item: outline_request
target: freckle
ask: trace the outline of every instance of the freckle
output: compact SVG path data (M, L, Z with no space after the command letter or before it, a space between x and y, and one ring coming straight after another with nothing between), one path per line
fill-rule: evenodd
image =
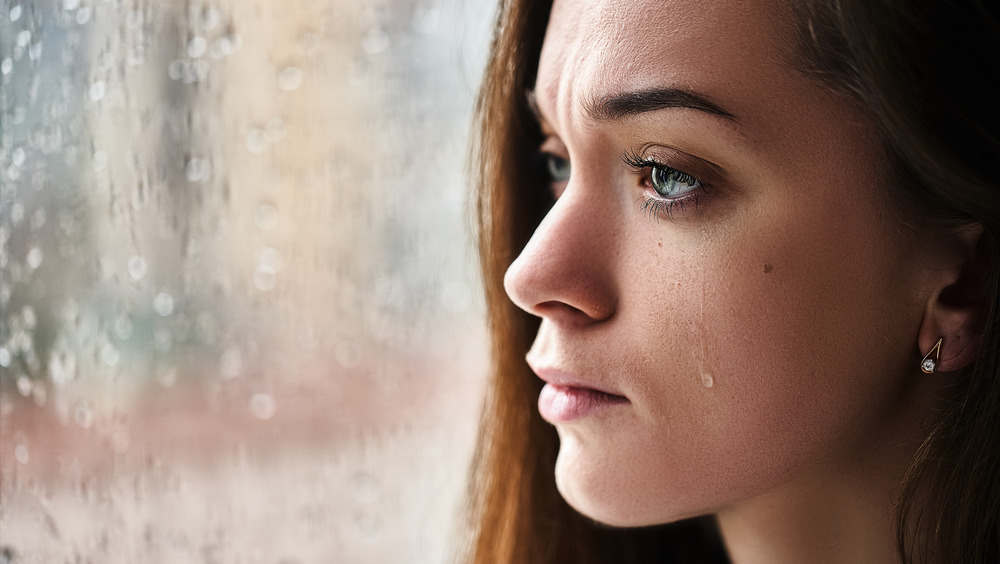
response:
M773 269L772 265L764 263L764 273L767 274L771 273Z

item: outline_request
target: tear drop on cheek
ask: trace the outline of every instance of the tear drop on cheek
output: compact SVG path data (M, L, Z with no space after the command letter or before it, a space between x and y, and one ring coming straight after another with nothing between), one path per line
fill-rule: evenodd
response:
M702 385L707 388L713 387L714 381L712 375L707 373L701 373L701 379Z

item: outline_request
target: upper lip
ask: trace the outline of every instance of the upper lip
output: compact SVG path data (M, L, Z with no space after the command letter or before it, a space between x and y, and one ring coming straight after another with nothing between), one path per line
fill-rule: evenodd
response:
M550 384L561 387L587 389L596 391L613 396L626 397L621 394L611 389L593 383L580 378L570 373L554 367L540 366L533 364L529 361L529 365L537 376L544 381Z

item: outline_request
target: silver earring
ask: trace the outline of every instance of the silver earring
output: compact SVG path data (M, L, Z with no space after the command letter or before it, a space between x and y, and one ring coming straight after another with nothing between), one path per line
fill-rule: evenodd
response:
M921 370L925 373L930 374L934 373L935 370L939 361L940 349L944 338L939 338L939 339L929 352L922 358L920 365Z

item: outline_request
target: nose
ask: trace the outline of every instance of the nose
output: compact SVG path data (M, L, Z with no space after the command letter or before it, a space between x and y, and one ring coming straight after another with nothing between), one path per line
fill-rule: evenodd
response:
M617 240L613 212L614 206L602 207L596 199L588 199L585 193L568 186L538 227L521 253L508 269L504 279L505 291L516 305L530 314L563 323L584 324L607 320L614 315L617 305L614 270Z

